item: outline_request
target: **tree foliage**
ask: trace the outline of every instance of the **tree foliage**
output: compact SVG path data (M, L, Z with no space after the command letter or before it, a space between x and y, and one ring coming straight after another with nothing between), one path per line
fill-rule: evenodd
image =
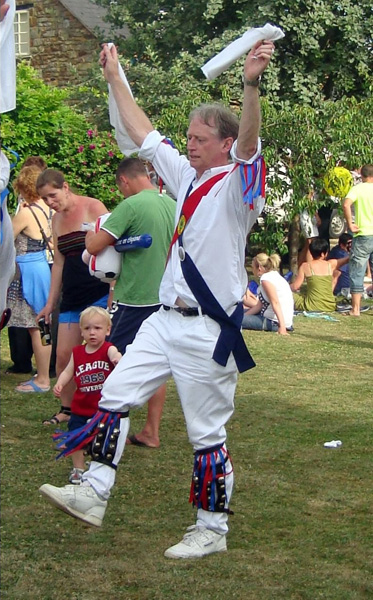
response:
M97 131L94 125L82 114L73 109L68 103L70 94L69 90L46 85L34 69L21 62L17 69L17 100L16 109L2 115L2 144L16 151L20 157L20 162L13 174L16 175L22 162L30 155L41 155L46 161L49 167L56 168L64 172L70 184L80 193L99 198L109 207L117 203L120 196L115 184L115 170L122 156L111 133ZM11 194L11 201L15 201Z
M270 167L270 175L267 179L266 210L266 231L253 237L261 240L267 249L285 251L287 229L283 224L290 224L303 208L314 212L316 207L311 192L316 192L318 206L330 203L330 198L324 191L324 175L337 164L354 171L364 164L373 162L372 132L369 124L373 108L373 97L359 100L352 98L344 98L338 101L326 100L317 108L306 105L289 105L285 103L281 108L275 107L267 100L262 103L263 115L262 134L265 160ZM272 207L281 207L282 221L275 217L280 213Z
M373 10L370 0L360 0L359 4L352 0L283 0L255 2L244 0L155 0L151 3L146 0L95 0L108 7L110 20L117 25L127 23L133 35L127 40L117 40L120 48L133 66L139 64L164 70L166 74L176 61L183 61L189 69L186 73L196 79L204 87L204 82L200 67L210 58L249 27L261 26L268 21L282 27L286 35L279 43L275 61L266 75L265 90L271 101L287 100L297 103L312 103L326 99L340 99L346 95L355 96L368 95L371 90ZM219 84L226 85L229 81L229 75L219 77ZM235 73L242 68L240 63L232 66L230 72Z

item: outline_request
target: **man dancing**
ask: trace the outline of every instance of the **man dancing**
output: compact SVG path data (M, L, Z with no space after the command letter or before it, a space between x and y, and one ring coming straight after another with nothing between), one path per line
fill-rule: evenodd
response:
M244 97L241 121L221 104L203 105L192 111L187 134L188 159L178 153L152 125L147 116L135 102L119 75L116 49L104 46L101 57L105 77L111 86L123 124L134 143L140 147L140 156L152 163L172 194L177 198L177 223L160 289L162 308L144 321L133 343L104 384L99 411L77 441L66 437L62 440L66 454L92 441L92 462L80 486L57 487L45 484L39 490L51 503L67 513L92 525L101 525L115 477L116 467L124 449L129 425L128 410L142 406L171 375L176 383L195 457L190 498L197 510L196 525L189 528L182 541L164 552L167 558L192 558L226 550L229 507L233 484L233 469L226 446L226 425L233 412L237 373L254 366L240 332L243 311L241 300L246 289L245 252L246 237L264 205L264 168L259 137L260 123L260 106L258 90L261 75L269 63L274 48L273 43L264 41L255 45L247 56L244 65Z

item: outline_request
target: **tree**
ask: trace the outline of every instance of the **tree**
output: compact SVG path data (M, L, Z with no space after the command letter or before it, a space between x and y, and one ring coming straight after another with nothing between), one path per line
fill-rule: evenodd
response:
M288 200L284 207L285 219L279 222L269 209L267 221L270 231L254 236L271 251L278 249L284 253L288 227L305 207L315 211L315 205L309 194L311 189L317 193L319 206L331 201L325 193L323 178L329 169L339 163L350 170L360 168L364 163L373 163L372 131L369 125L373 108L373 97L358 101L354 98L346 98L336 101L326 100L316 108L306 105L290 105L286 102L281 108L275 107L268 101L263 102L263 117L262 134L265 158L268 165L274 165L273 174L268 183L266 200L269 207L280 203L286 195ZM290 247L290 253L295 267L295 256L296 248Z
M209 58L248 28L262 25L268 21L282 27L286 36L280 43L275 62L266 75L264 88L271 101L288 100L292 102L313 104L324 99L340 99L345 96L368 96L371 91L373 13L370 0L360 0L359 4L352 0L269 0L259 3L242 0L154 0L151 4L146 0L118 0L114 4L108 0L95 0L108 7L110 20L117 25L127 23L133 35L127 40L118 40L119 46L133 66L139 64L163 69L166 73L176 61L185 59L192 75L202 84L203 76L199 68ZM219 77L219 85L232 84L228 74ZM236 78L232 97L236 99L240 78ZM231 66L230 74L241 72L241 64ZM148 80L148 90L152 90L151 80Z
M2 144L18 152L21 164L29 155L41 155L47 162L49 166L63 171L69 182L80 193L99 198L109 207L116 204L121 197L115 186L115 170L121 158L121 154L111 133L97 131L94 125L69 105L69 90L46 85L34 69L21 62L17 69L17 102L16 109L2 115ZM16 201L11 193L10 206ZM20 164L13 174L16 175Z

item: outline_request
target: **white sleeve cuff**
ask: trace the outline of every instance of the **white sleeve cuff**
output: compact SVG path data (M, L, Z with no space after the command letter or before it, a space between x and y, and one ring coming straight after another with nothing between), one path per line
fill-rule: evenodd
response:
M258 138L257 146L257 150L256 152L251 158L247 160L239 158L236 153L237 151L237 140L234 142L230 152L232 160L236 163L243 164L251 164L257 160L261 154L261 140L262 139Z
M149 162L153 162L153 159L159 145L165 138L165 136L163 136L156 130L152 130L146 137L143 142L139 152L139 156L144 159L148 160Z

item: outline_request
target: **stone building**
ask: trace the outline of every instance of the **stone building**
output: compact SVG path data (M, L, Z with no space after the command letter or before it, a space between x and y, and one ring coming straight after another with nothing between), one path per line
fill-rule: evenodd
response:
M92 70L97 64L101 42L111 40L111 26L103 20L107 10L97 5L90 0L36 0L32 2L25 0L16 0L15 30L16 48L17 59L27 59L30 64L40 72L44 81L58 86L73 85L78 82L86 80ZM115 31L115 35L128 36L128 29L124 29Z

